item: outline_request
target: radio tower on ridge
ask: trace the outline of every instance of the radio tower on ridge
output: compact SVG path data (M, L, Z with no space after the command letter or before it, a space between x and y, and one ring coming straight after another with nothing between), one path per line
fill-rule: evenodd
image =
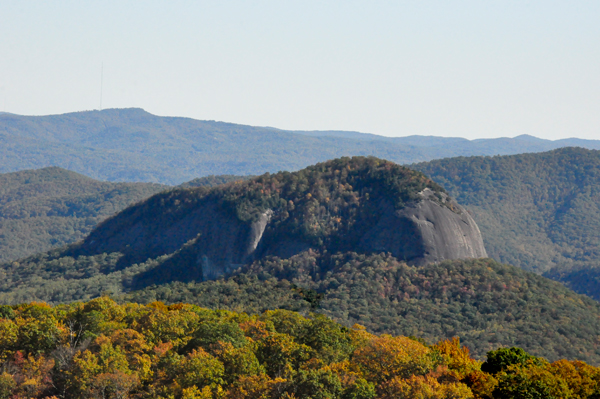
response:
M101 112L102 108L102 104L103 88L103 63L102 61L101 68L101 83L100 100L100 105L99 109Z

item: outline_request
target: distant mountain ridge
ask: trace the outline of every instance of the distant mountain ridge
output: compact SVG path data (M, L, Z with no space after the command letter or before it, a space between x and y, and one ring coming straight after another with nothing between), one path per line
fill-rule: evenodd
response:
M543 139L530 135L524 134L511 138L505 137L489 139L477 139L469 140L464 138L456 137L427 136L415 135L400 137L389 137L368 133L364 133L349 131L291 131L294 133L316 137L335 137L368 141L372 140L389 142L420 147L433 148L440 146L457 145L457 144L470 145L474 147L479 147L483 144L487 145L500 144L506 147L526 143L544 148L543 151L565 147L581 147L591 149L600 149L600 140L591 140L575 138L552 140ZM484 155L500 155L498 154L481 154Z
M311 132L289 131L266 127L255 127L222 122L196 120L188 118L154 116L139 108L79 112L60 115L40 116L24 116L12 114L0 114L0 173L51 166L59 166L100 180L152 182L173 185L208 175L257 175L265 172L294 171L315 163L342 156L371 155L405 164L455 156L512 154L526 152L539 152L572 145L600 149L600 141L572 139L552 141L523 136L509 138L472 140L424 136L415 136L392 138L356 132L324 131Z

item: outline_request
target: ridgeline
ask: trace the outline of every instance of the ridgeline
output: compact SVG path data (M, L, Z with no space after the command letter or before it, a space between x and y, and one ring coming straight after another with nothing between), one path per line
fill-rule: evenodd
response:
M424 136L414 136L393 138L354 132L324 131L308 132L284 130L186 118L156 116L139 109L111 109L44 116L25 116L10 114L0 114L0 173L57 166L101 180L147 182L177 185L201 176L214 175L257 175L267 172L294 171L316 163L343 156L375 156L403 164L456 156L509 154L544 151L567 146L578 146L600 149L600 141L572 139L550 141L528 136L470 141L465 139Z

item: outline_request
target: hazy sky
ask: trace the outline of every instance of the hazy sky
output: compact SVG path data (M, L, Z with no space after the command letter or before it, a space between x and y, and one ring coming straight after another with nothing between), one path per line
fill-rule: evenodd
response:
M506 0L454 1L248 1L22 1L0 0L0 111L36 115L96 109L100 108L101 68L104 64L102 108L140 107L157 115L191 117L289 129L318 130L354 130L392 136L416 134L476 138L529 134L550 139L573 137L600 139L600 1L510 1Z

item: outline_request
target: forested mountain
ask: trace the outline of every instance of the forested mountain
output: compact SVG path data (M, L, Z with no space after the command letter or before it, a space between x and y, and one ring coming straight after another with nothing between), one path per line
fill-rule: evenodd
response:
M292 173L268 174L249 180L208 188L175 189L160 193L143 202L132 206L103 222L84 240L68 247L8 264L5 269L10 275L3 287L5 292L24 284L35 289L40 288L29 279L77 279L134 267L139 263L166 255L174 255L167 264L137 277L137 286L162 282L165 269L172 273L181 273L196 279L212 279L265 256L274 255L286 258L310 248L328 252L355 250L370 252L388 251L414 262L432 258L436 260L453 256L451 250L462 256L473 256L471 245L485 255L479 231L458 204L446 199L442 189L422 174L387 161L359 157L334 160ZM459 225L458 230L448 232L442 254L421 239L421 232L436 233L426 225L424 229L410 219L418 206L439 209L436 221L438 230L449 223ZM65 265L66 269L47 266L47 261ZM463 238L466 233L472 233L471 242ZM453 247L454 237L463 245ZM85 262L73 265L72 259ZM422 193L427 189L430 194L425 198Z
M38 170L29 170L0 175L0 261L9 261L80 240L92 230L99 222L132 204L169 187L150 183L119 183L101 182L79 174L56 167L49 167Z
M486 257L480 233L474 221L457 203L449 199L440 187L422 174L390 162L374 158L354 157L338 159L315 165L294 173L284 172L206 189L180 189L159 194L144 202L129 208L100 225L81 243L72 249L73 256L117 252L126 254L121 264L140 261L171 253L185 246L187 255L201 259L199 266L205 278L212 278L267 255L287 257L310 248L331 251L389 252L412 263L418 263L465 257Z
M478 358L488 351L503 346L517 345L537 355L554 360L564 358L585 360L600 365L600 348L596 342L600 321L600 305L594 300L576 294L556 282L511 266L500 264L490 259L448 261L433 265L411 267L389 255L363 255L348 253L332 255L313 253L304 253L287 260L276 258L257 262L225 279L196 283L191 276L162 274L172 283L147 288L127 294L123 299L144 303L160 300L169 303L188 302L215 309L226 309L256 313L269 309L282 308L302 312L318 311L348 326L359 323L372 332L418 336L431 341L459 336Z
M433 265L421 262L427 254L411 258L406 250L421 251L419 241L403 248L403 236L409 227L416 237L448 222L442 218L412 225L408 220L419 215L405 212L434 207L449 220L467 226L463 208L447 197L443 189L424 175L386 161L370 158L346 158L319 164L295 173L265 174L254 179L208 188L181 189L166 191L129 208L100 224L83 242L0 265L0 303L15 304L34 300L60 303L90 299L106 293L122 301L177 303L183 300L211 308L259 313L268 309L282 308L306 313L312 311L323 313L348 326L358 321L370 331L419 336L432 341L460 335L478 358L500 346L519 345L532 353L553 360L565 357L600 364L597 332L600 328L600 303L575 294L558 283L532 273L484 259L444 261ZM390 242L372 237L396 237ZM399 236L387 234L388 227Z
M565 148L543 153L506 156L457 158L438 160L411 166L429 176L448 190L450 194L471 211L481 230L488 254L495 259L560 280L575 291L589 295L600 300L600 152L581 148Z
M158 192L172 188L168 186L150 183L116 183L99 181L55 166L42 169L0 174L0 262L10 261L80 240L84 237L101 221L134 203L145 199ZM207 176L184 183L179 187L209 187L250 178L245 176L223 175L225 176Z
M487 140L469 140L453 138L415 136L400 138L390 138L353 132L300 132L211 121L201 121L185 118L163 117L152 115L140 109L109 109L48 116L23 116L11 114L0 114L0 172L9 172L55 165L101 180L116 181L143 181L175 185L201 176L229 174L238 175L253 175L283 170L294 171L315 163L342 156L357 155L372 155L403 164L461 155L489 155L544 151L569 145L600 148L600 142L574 139L551 141L525 136Z

